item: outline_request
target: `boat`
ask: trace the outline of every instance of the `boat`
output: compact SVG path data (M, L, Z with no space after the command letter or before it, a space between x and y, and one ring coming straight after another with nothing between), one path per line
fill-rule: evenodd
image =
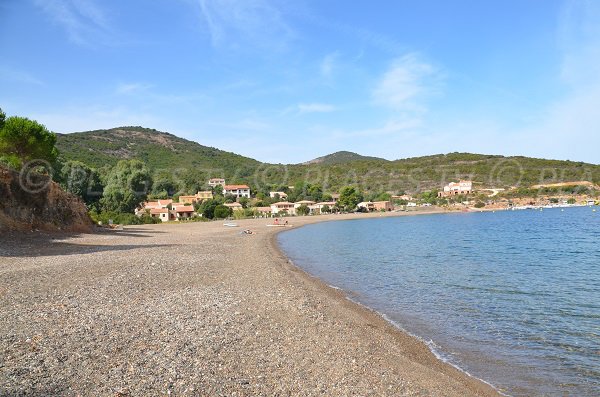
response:
M237 227L239 226L235 223L224 223L223 226L230 227Z

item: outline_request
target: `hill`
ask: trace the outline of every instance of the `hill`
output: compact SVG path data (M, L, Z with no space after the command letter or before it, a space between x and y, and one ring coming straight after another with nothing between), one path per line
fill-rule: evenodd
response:
M169 178L183 181L184 190L193 193L211 177L225 177L229 183L247 183L256 191L261 190L268 193L269 189L286 187L302 182L321 185L325 191L335 192L347 185L357 185L363 190L369 192L419 192L432 189L438 189L448 182L463 179L473 180L476 188L508 188L516 186L527 187L540 184L567 183L574 181L589 181L597 184L600 179L600 165L578 162L541 159L518 156L508 157L504 156L466 153L450 153L402 159L392 161L345 151L335 153L301 164L269 164L180 138L168 133L141 127L119 127L111 129L58 135L57 145L63 160L78 160L98 169L112 166L122 159L141 159L155 174L155 180Z
M232 153L201 145L199 143L187 140L168 133L141 127L119 127L106 130L99 130L66 134L57 134L57 146L64 159L81 161L95 168L100 168L106 165L114 166L119 160L130 159L140 159L153 169L169 169L196 167L203 168L222 167L228 168L233 167L255 166L260 163L255 160Z
M346 151L339 151L334 153L324 156L316 158L307 162L303 163L304 165L313 164L320 164L324 165L337 164L341 164L358 161L388 161L381 158L365 156L352 152Z

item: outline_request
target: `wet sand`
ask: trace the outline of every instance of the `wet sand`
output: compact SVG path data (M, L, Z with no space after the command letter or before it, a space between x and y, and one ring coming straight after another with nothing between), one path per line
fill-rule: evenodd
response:
M381 316L346 299L344 292L331 288L292 265L276 246L275 234L285 228L267 227L268 219L236 221L240 227L224 227L222 222L174 224L127 227L122 231L64 236L37 234L0 236L0 395L80 395L131 396L164 395L202 396L289 395L489 396L499 395L489 386L438 360L423 343L390 325ZM294 227L319 221L376 216L360 215L287 218ZM251 229L255 234L241 234L242 229Z

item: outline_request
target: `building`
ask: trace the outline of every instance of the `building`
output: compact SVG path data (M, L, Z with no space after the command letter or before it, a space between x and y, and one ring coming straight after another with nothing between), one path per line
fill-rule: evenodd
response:
M375 211L392 211L393 209L393 204L389 201L377 201L375 202L362 202L357 205L358 208L363 208L370 212Z
M340 198L340 194L336 193L332 194L331 193L332 200L334 203L338 202L339 198Z
M333 210L334 206L335 206L335 202L331 201L327 202L320 202L309 206L311 213L317 213L317 214L322 212L322 208L326 206L329 207L330 211Z
M159 218L162 222L165 222L170 220L170 211L166 208L153 208L149 210L149 215L155 218Z
M277 202L279 203L275 203L270 206L272 215L281 215L285 214L290 215L295 215L296 213L295 203L285 202Z
M448 197L458 195L467 195L473 193L472 185L472 181L466 181L462 180L457 183L452 182L445 186L442 191L438 193L438 197Z
M233 195L237 197L238 198L243 197L250 198L251 193L250 188L249 186L245 185L224 185L223 192L224 195Z
M392 201L412 201L413 199L414 198L410 195L405 194L403 195L392 195L391 197Z
M219 186L217 185L224 186L225 184L225 179L221 178L212 178L208 180L208 185L212 187Z
M288 195L284 192L278 191L272 191L274 192L269 192L270 199L271 198L276 198L276 195L278 195L280 199L285 200L287 200Z
M303 205L310 206L314 205L315 203L314 201L306 200L302 200L300 201L296 201L298 202L294 203L294 207L297 208Z
M260 216L271 216L272 214L272 209L270 206L266 206L264 207L255 207L253 208L256 214Z
M179 199L179 203L186 203L193 204L208 199L212 199L213 195L211 191L199 191L194 195L184 196L180 196Z
M173 210L169 212L171 212L175 220L184 220L192 218L194 215L194 207L191 205L185 205L177 204L173 206Z
M244 209L242 205L240 203L234 202L236 203L228 203L222 204L225 206L232 209L234 211L239 211Z
M146 213L150 213L152 216L152 210L166 209L173 204L173 200L167 199L168 200L163 200L151 201L143 203L140 208L136 208L135 213L137 216L141 216ZM155 213L158 217L158 212L155 211Z

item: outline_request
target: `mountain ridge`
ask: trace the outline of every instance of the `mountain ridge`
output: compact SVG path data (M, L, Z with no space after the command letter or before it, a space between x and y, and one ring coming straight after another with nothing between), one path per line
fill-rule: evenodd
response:
M522 156L505 156L456 152L390 160L362 155L347 151L336 152L301 164L270 164L188 140L169 133L142 127L128 126L102 130L87 131L57 135L57 145L63 161L77 160L97 169L112 167L121 159L140 159L156 174L163 173L157 178L183 180L190 193L195 189L200 189L210 177L224 177L230 183L245 183L268 192L268 188L291 186L301 182L321 184L325 190L336 191L347 185L357 185L366 191L411 192L439 189L446 183L460 179L469 179L481 187L494 187L531 186L539 184L587 180L597 184L600 179L600 165L564 160L539 159Z

